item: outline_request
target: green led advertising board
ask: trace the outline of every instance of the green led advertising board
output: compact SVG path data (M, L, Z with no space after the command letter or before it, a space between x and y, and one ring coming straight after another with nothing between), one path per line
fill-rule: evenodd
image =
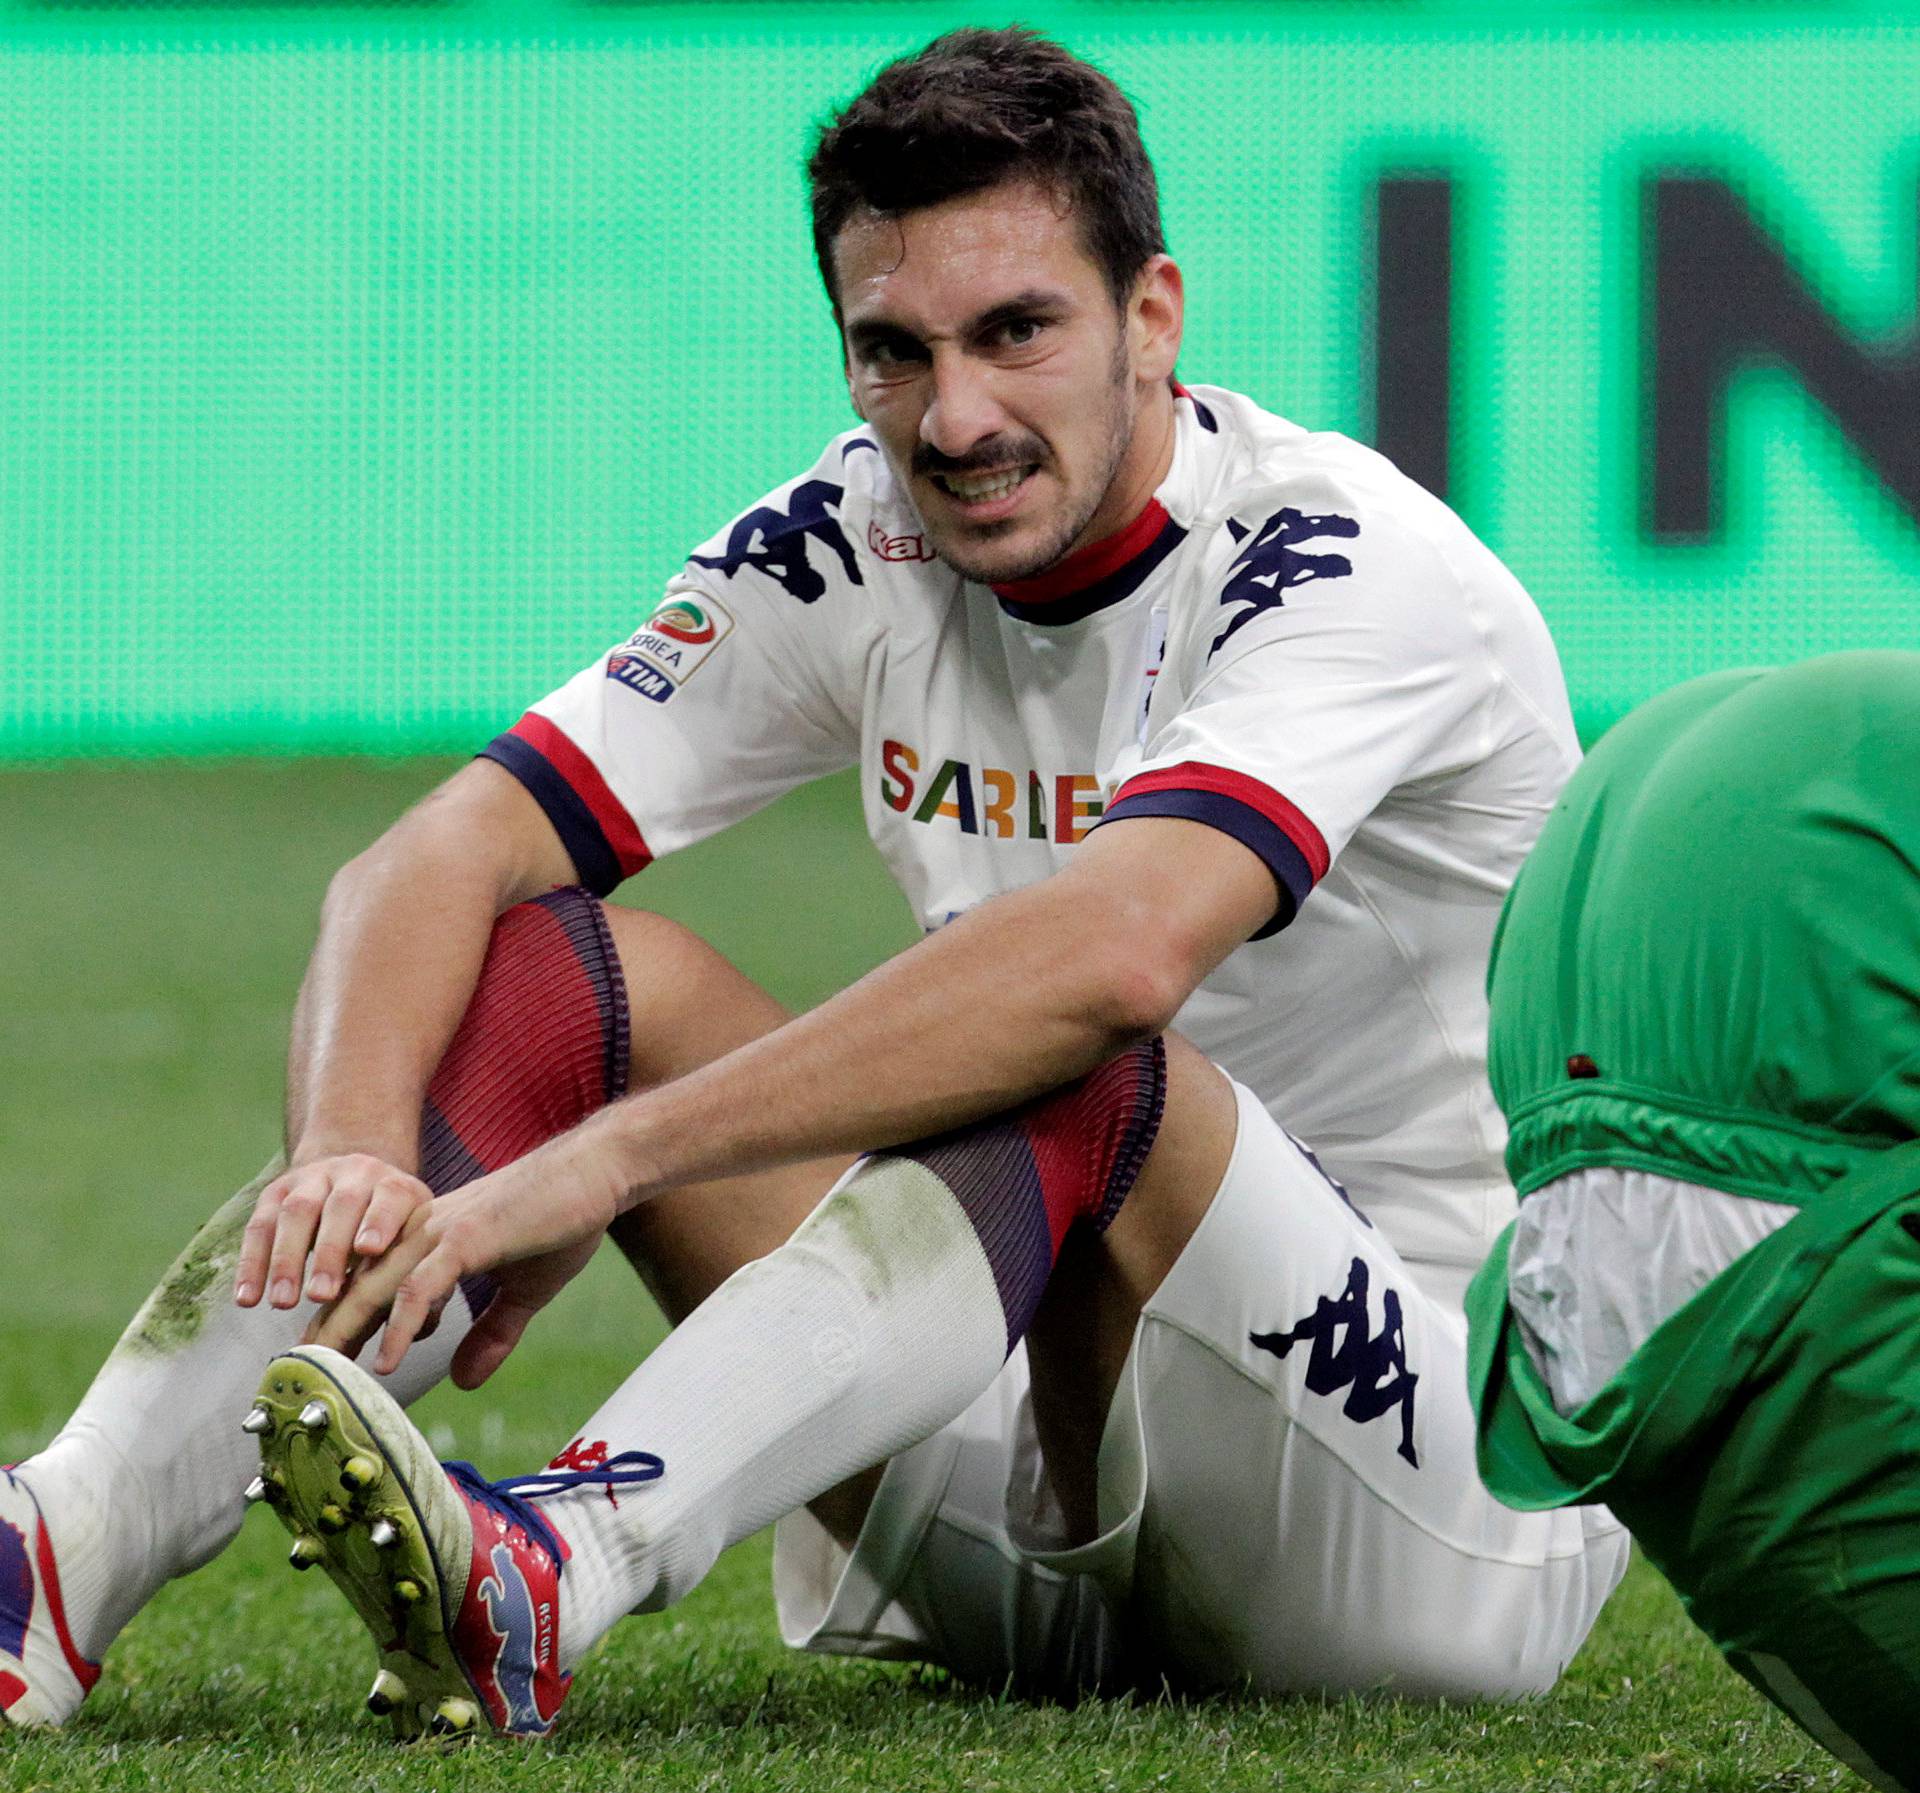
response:
M799 169L809 123L883 57L978 15L947 5L737 6L450 4L386 8L0 8L0 754L451 749L475 744L635 622L685 551L851 421L806 237ZM1445 493L1521 574L1552 624L1589 735L1648 693L1699 671L1861 645L1920 645L1920 24L1842 9L1165 5L1033 5L1022 15L1104 64L1139 101L1191 300L1183 377L1241 387L1299 422L1372 439Z

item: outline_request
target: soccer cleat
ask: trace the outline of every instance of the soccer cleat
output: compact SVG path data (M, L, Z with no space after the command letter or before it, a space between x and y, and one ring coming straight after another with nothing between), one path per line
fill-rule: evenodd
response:
M71 1716L99 1678L100 1668L79 1655L68 1630L53 1551L35 1495L11 1470L0 1470L0 1722L26 1728L55 1727Z
M567 1546L524 1499L496 1489L465 1464L443 1466L402 1410L373 1377L344 1356L321 1347L302 1347L270 1363L258 1399L275 1423L260 1435L264 1475L278 1486L272 1509L296 1536L295 1557L321 1562L374 1637L381 1664L368 1705L388 1719L398 1739L465 1736L485 1728L514 1736L540 1735L550 1729L571 1682L557 1667L559 1587ZM334 1509L346 1518L343 1528L330 1530Z

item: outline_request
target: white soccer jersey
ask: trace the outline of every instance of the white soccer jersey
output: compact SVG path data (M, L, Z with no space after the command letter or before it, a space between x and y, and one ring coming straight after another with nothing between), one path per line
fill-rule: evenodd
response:
M1155 499L1130 527L1035 580L994 589L967 581L930 555L916 514L866 432L837 437L810 471L747 512L692 556L644 627L553 694L487 749L543 803L587 884L603 893L654 857L702 839L807 779L859 764L868 831L925 928L1059 869L1090 828L1146 815L1184 817L1229 833L1264 860L1277 884L1274 922L1229 957L1180 1012L1178 1029L1263 1099L1435 1287L1453 1293L1514 1210L1500 1157L1505 1131L1484 1077L1484 968L1501 899L1578 754L1561 676L1544 624L1519 584L1446 507L1352 440L1300 430L1232 392L1180 391L1174 461Z

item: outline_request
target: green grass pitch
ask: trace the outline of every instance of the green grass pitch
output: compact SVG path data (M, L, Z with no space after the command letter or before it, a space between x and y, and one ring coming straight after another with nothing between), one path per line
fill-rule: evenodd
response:
M1486 1790L1799 1789L1858 1786L1723 1668L1655 1576L1639 1566L1554 1696L1521 1708L1228 1700L1025 1705L956 1686L939 1674L803 1659L780 1648L771 1619L765 1538L739 1546L681 1609L621 1626L586 1667L554 1739L532 1747L484 1745L454 1756L395 1750L362 1708L372 1651L329 1584L288 1572L281 1529L257 1513L225 1557L163 1593L112 1649L100 1689L64 1736L0 1735L0 1790L230 1788L266 1793L512 1788L687 1790L1076 1789ZM274 1149L288 1012L327 874L446 769L446 762L57 767L0 774L6 876L0 976L0 1462L29 1453L59 1424L136 1304L199 1220ZM801 793L723 841L651 870L627 893L691 922L789 1002L813 1003L912 937L910 921L862 840L854 791L837 781ZM436 1444L497 1474L536 1466L658 1335L658 1322L630 1275L604 1253L482 1395L436 1394L420 1413Z

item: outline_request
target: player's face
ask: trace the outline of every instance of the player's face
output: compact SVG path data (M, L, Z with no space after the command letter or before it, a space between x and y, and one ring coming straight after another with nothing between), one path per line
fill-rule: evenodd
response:
M1118 309L1074 219L1047 190L1017 182L893 218L858 213L835 240L834 259L851 395L923 520L929 546L956 571L987 583L1028 577L1133 520L1164 476L1172 453L1173 415L1168 387L1181 332L1179 272L1164 255L1148 264L1126 309Z

